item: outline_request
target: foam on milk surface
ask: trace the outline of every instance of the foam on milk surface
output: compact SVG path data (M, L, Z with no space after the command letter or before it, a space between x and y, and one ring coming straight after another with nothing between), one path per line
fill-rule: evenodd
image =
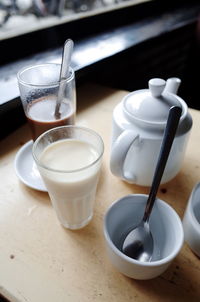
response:
M98 154L96 150L89 144L83 141L78 140L74 139L65 139L54 143L48 146L43 152L41 156L40 160L44 165L56 170L67 171L80 169L87 166L91 164L98 158Z
M86 142L74 139L64 139L57 142L53 143L46 147L42 153L39 161L46 166L56 170L45 169L40 166L40 172L42 175L50 196L53 205L59 219L64 226L72 228L78 228L87 224L92 217L93 213L93 209L101 162L101 160L97 161L99 155L97 150L93 146Z

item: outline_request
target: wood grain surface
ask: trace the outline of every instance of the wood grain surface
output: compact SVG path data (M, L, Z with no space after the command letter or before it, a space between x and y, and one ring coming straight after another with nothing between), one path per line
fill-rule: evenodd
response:
M89 225L79 231L71 231L62 227L58 221L47 194L31 189L20 182L14 171L14 161L16 153L23 144L30 140L29 127L25 125L0 142L0 293L12 302L24 302L109 301L161 302L184 301L196 302L200 300L200 259L192 253L186 243L175 260L165 273L158 278L146 281L137 281L124 276L111 265L106 254L103 233L103 217L109 205L118 198L131 193L143 193L148 194L149 188L128 184L120 180L111 174L109 165L111 130L113 109L128 92L113 90L108 88L92 85L87 85L78 89L78 99L77 124L89 127L97 131L103 138L105 145L105 150L102 169L95 204L94 216ZM194 185L200 181L200 111L190 110L194 122L183 165L179 174L170 182L160 187L158 196L170 204L182 218L189 197Z

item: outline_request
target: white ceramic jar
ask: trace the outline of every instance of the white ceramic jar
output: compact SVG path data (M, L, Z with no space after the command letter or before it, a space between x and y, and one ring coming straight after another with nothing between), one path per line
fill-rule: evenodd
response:
M200 257L200 183L198 183L193 189L188 202L184 215L183 220L183 224L184 234L185 240L190 247L193 252L199 257Z
M132 92L125 96L123 100L116 106L113 113L112 132L112 138L110 162L111 172L118 177L128 182L144 186L150 186L152 181L153 176L158 157L169 110L172 106L177 105L182 107L182 113L176 135L169 157L161 183L167 182L177 175L181 167L183 160L190 131L192 127L192 118L188 111L187 105L180 97L175 94L180 83L180 79L174 78L168 79L167 83L161 79L156 78L149 81L149 89L140 90Z

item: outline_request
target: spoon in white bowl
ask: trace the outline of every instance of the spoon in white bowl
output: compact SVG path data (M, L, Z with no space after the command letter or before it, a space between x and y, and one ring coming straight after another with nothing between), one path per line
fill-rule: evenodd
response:
M151 260L153 254L154 244L153 238L150 229L149 224L149 220L152 209L155 202L158 189L169 155L171 148L176 132L182 111L180 107L174 106L170 108L166 126L161 147L159 156L153 179L151 188L147 202L142 220L138 225L127 234L123 243L122 248L122 252L126 255L132 258L144 262L152 261Z

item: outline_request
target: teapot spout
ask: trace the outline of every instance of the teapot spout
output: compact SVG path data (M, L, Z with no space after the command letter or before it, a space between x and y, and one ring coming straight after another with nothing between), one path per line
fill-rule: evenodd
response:
M167 78L166 85L164 91L165 92L169 92L175 94L177 94L177 92L181 83L181 80L179 78L173 77L168 79Z

